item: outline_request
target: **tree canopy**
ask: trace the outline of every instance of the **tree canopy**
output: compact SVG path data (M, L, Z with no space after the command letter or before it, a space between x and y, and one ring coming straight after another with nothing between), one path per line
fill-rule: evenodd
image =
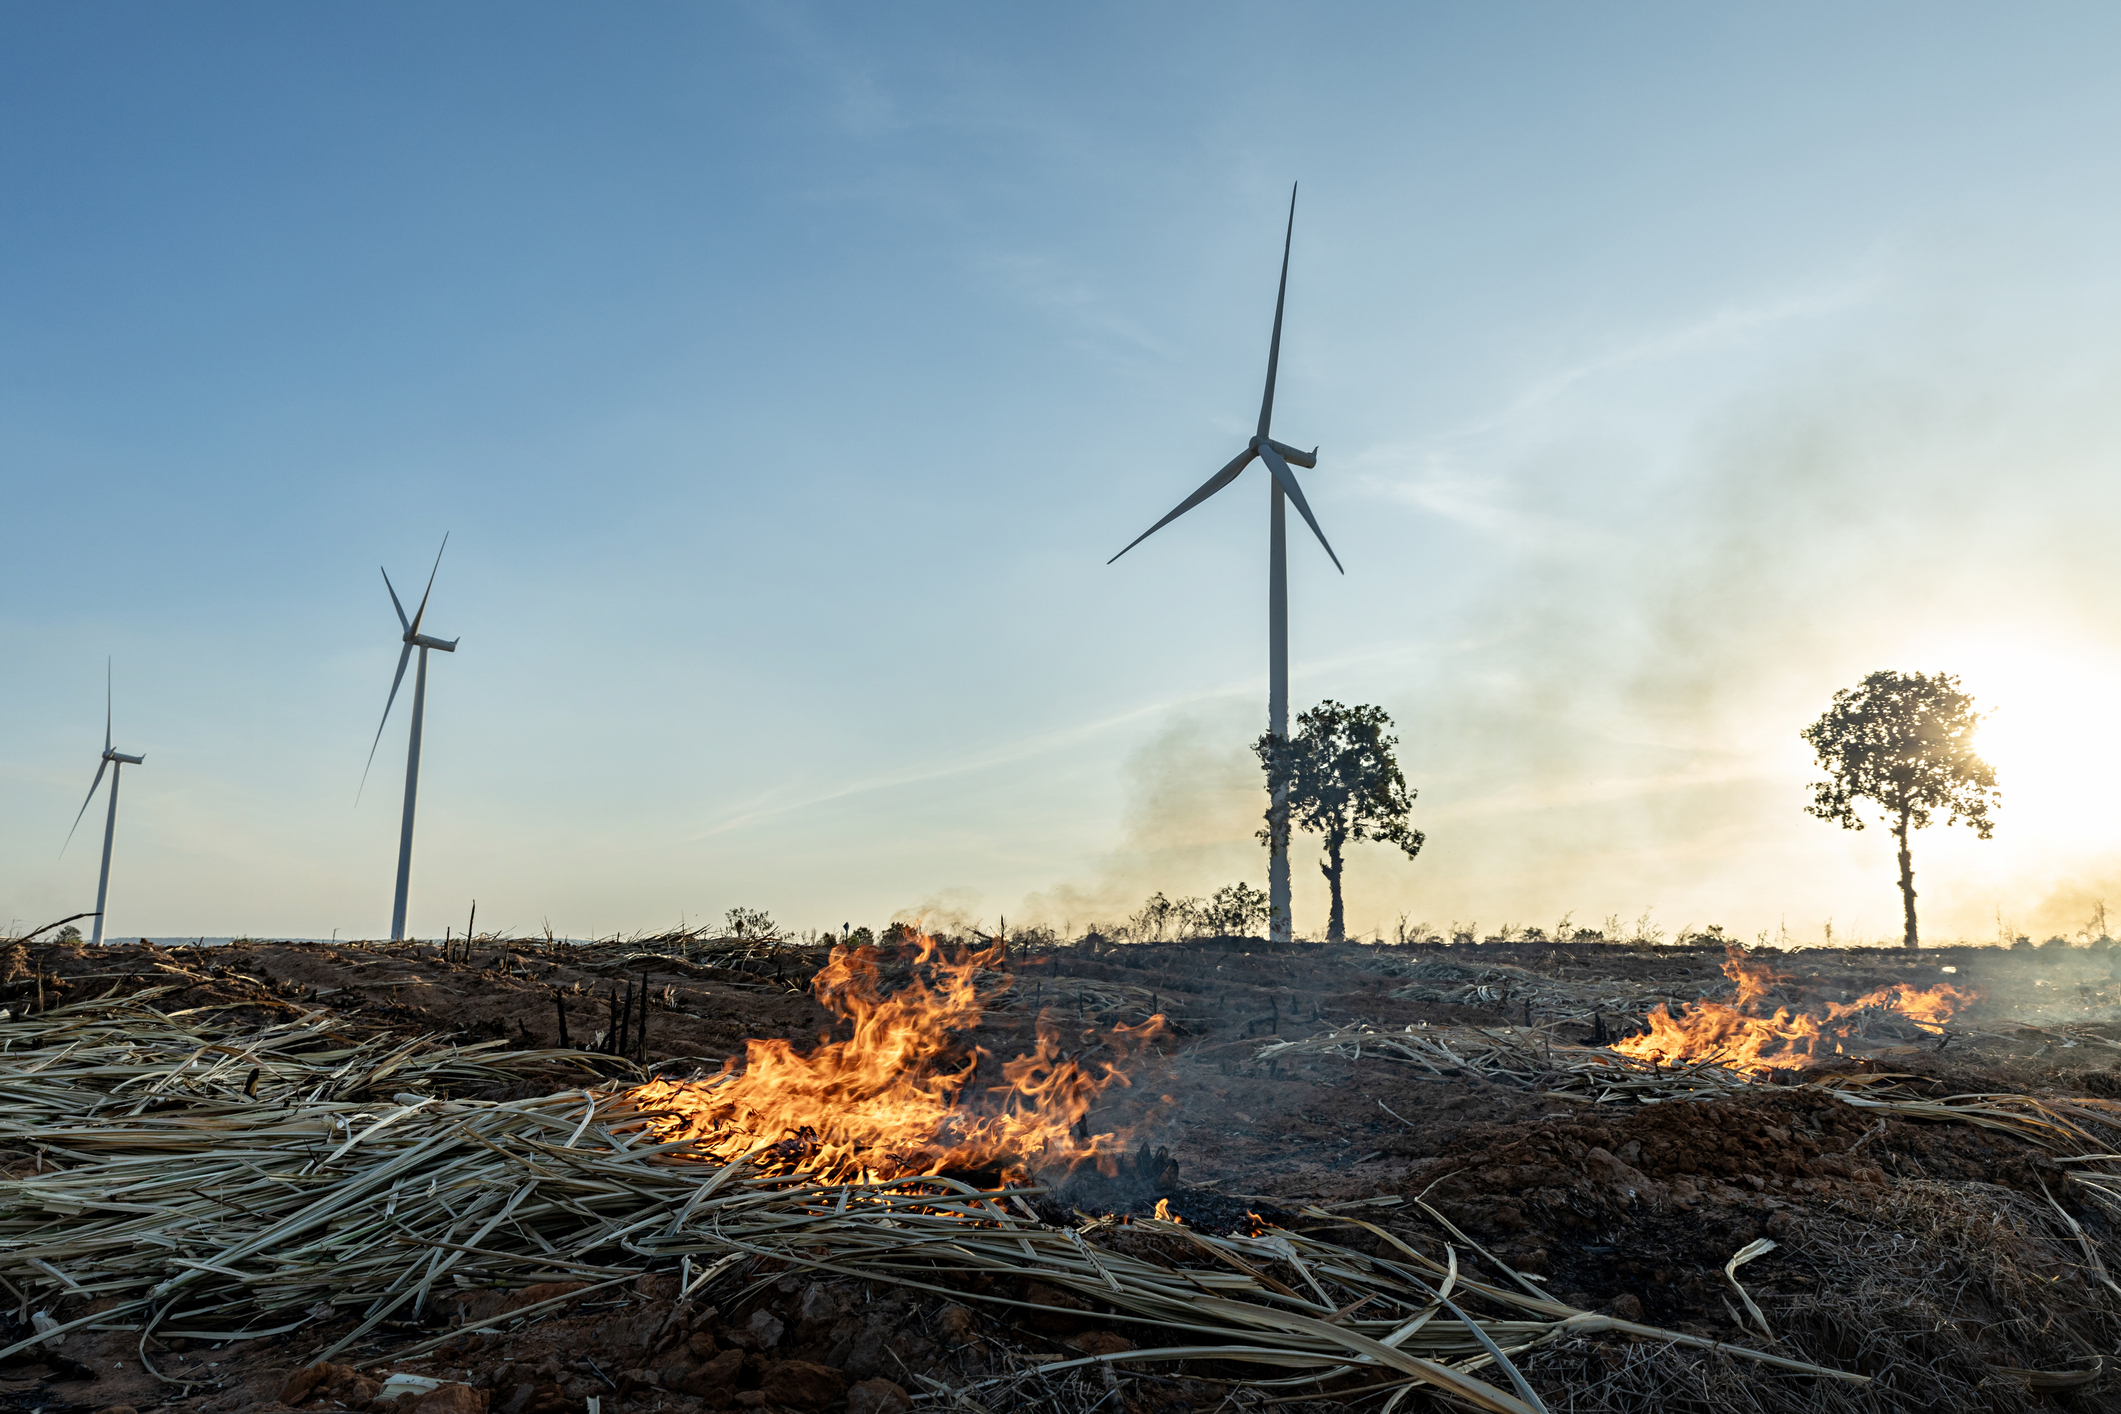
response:
M1983 716L1954 676L1879 670L1866 676L1855 690L1837 690L1828 711L1802 733L1829 779L1814 783L1807 813L1857 831L1866 827L1859 805L1868 801L1897 839L1907 947L1919 945L1908 832L1928 827L1939 813L1949 825L1966 824L1987 840L1995 828L1989 812L2001 804L1993 768L1976 754L1973 741Z
M1394 753L1397 743L1390 716L1379 706L1348 706L1329 700L1301 714L1294 735L1285 741L1268 732L1253 747L1267 773L1270 798L1286 787L1293 827L1319 834L1327 857L1320 867L1331 888L1328 940L1341 942L1346 937L1342 880L1345 846L1354 841L1373 839L1396 845L1413 859L1426 840L1408 821L1417 792L1408 787ZM1271 849L1276 847L1271 806L1267 826L1258 836Z

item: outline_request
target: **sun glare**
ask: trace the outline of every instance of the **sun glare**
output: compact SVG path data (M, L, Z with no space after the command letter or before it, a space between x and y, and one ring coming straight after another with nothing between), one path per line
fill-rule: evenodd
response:
M2069 838L2085 845L2121 832L2111 803L2121 778L2121 724L2116 723L2114 706L2121 698L2121 675L2097 665L2063 658L2013 653L1968 666L1959 676L1986 716L1976 738L1976 751L1995 768L2005 807L2003 817L2014 829Z

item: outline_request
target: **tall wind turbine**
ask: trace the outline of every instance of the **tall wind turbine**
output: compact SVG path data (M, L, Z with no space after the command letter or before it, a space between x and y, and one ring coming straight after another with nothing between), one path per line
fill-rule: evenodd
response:
M1228 486L1255 459L1262 461L1271 474L1269 605L1269 730L1277 739L1288 738L1287 576L1285 501L1292 501L1338 570L1345 573L1308 506L1290 466L1316 467L1316 448L1307 454L1270 436L1293 223L1296 189L1293 185L1262 403L1255 434L1244 449L1174 509L1116 555L1114 561L1150 535ZM1277 790L1270 803L1270 938L1287 942L1291 936L1289 850L1289 807L1285 785Z
M419 650L409 741L399 857L397 866L391 938L397 942L404 936L423 720L429 649L453 653L459 640L443 641L420 632L428 597L448 538L446 533L416 614L408 621L386 571L382 572L402 629L402 648L392 686L369 760L370 767L413 649ZM364 766L363 788L367 771Z
M111 785L99 877L92 945L100 945L104 932L105 912L119 788L119 779L123 764L142 764L145 756L124 754L114 750L112 744L112 713L111 668L107 659L106 706L106 741L91 788L62 848L63 854L102 781L106 768L111 771Z

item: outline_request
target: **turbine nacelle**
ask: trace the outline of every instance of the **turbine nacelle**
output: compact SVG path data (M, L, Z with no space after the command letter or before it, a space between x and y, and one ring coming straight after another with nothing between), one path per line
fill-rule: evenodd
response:
M143 764L145 755L130 755L106 749L102 759L106 761L128 764Z
M1312 469L1316 468L1317 447L1307 453L1268 437L1255 437L1251 444L1255 451L1262 445L1270 447L1287 461L1297 466Z
M407 633L403 641L410 645L447 652L454 652L460 639L445 641L422 634Z

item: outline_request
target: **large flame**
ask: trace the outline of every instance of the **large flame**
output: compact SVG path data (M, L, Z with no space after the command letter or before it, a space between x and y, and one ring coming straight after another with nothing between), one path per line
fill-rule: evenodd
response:
M1902 983L1880 988L1850 1003L1820 1002L1800 1007L1781 1002L1772 995L1796 980L1734 946L1722 967L1738 988L1731 1003L1700 1001L1677 1017L1662 1003L1649 1014L1647 1032L1614 1043L1613 1050L1670 1064L1710 1060L1750 1074L1802 1068L1820 1059L1846 1053L1869 1022L1881 1019L1934 1034L1954 1015L1979 999L1979 992L1944 985L1922 991Z
M911 977L892 990L882 968L891 957L877 947L836 947L813 983L814 996L852 1031L846 1040L824 1039L806 1054L783 1040L748 1040L741 1070L732 1061L719 1076L699 1081L651 1080L634 1092L641 1109L661 1112L650 1124L660 1142L689 1139L724 1161L747 1157L767 1171L802 1170L826 1179L891 1178L950 1172L1001 1176L1094 1162L1124 1149L1124 1134L1090 1130L1091 1105L1108 1087L1128 1085L1123 1062L1166 1033L1161 1014L1136 1027L1085 1029L1065 1039L1049 1010L1037 1018L1035 1050L992 1067L990 1052L957 1039L981 1022L978 979L1002 960L999 948L951 955L925 936L915 944Z

